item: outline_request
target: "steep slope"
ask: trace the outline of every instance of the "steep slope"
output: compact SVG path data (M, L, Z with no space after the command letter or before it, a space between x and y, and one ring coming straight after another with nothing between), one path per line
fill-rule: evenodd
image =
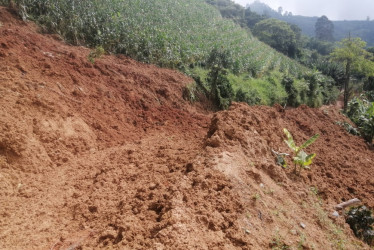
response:
M69 0L55 1L41 1L37 6L33 0L14 0L15 5L19 5L20 13L26 20L28 16L38 22L44 29L60 35L67 41L74 45L86 45L90 47L102 46L107 51L126 55L136 60L173 68L187 68L192 65L204 65L213 48L222 48L230 52L232 63L231 70L259 75L267 72L278 71L295 76L310 70L297 62L285 56L252 36L250 32L229 20L222 18L217 9L201 0L182 1L178 0L154 0L128 1L107 0L97 1L76 1L72 4ZM283 66L273 65L271 59L264 56L270 51L276 57L276 61Z
M354 239L351 232L341 217L333 221L328 216L336 203L356 196L369 206L374 207L372 174L374 156L362 139L348 134L334 122L345 118L332 107L313 109L305 107L285 111L278 107L252 107L236 103L228 110L213 114L203 109L200 103L192 105L183 99L183 90L192 80L177 72L136 62L127 58L105 55L92 64L86 59L90 51L86 48L68 46L50 36L38 34L36 25L18 20L3 8L0 10L0 249L261 249L286 246L308 249L367 249L366 245ZM310 172L303 172L301 177L295 176L290 168L285 170L276 164L270 149L288 153L283 140L282 127L288 128L299 142L316 133L321 133L320 139L310 147L310 152L317 152L317 157Z

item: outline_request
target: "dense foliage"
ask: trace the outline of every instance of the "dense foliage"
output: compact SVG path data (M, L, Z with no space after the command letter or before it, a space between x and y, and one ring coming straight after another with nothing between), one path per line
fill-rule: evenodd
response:
M363 240L367 243L372 246L374 246L374 232L373 228L374 222L374 217L372 216L372 212L366 207L364 206L360 206L358 207L354 207L350 209L347 215L346 222L349 224L355 235L357 237Z
M370 102L364 98L359 98L355 97L348 103L347 114L350 119L358 126L360 133L364 138L367 142L372 143L374 136L374 102Z
M234 93L231 85L227 77L228 73L227 69L231 66L231 59L230 52L222 50L215 48L211 52L209 57L207 61L207 65L210 70L206 79L210 89L210 94L209 96L215 105L221 109L227 109L231 103L234 96Z
M344 76L344 109L346 112L349 96L350 98L350 80L352 75L360 75L363 77L369 77L374 75L374 63L368 59L371 57L370 53L365 50L366 43L359 38L347 38L339 42L339 47L335 48L331 55L332 60L343 63L345 69Z
M275 19L266 19L259 22L254 26L253 30L253 34L259 38L262 41L266 43L280 52L294 59L299 52L299 47L301 32L297 27L289 25L288 23Z
M334 40L333 34L334 32L334 24L324 15L317 19L315 26L315 37L320 40L333 42Z

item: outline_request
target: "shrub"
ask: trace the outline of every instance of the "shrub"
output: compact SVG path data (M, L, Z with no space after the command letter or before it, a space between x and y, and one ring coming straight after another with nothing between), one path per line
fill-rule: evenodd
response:
M370 210L364 206L358 206L360 207L355 207L351 208L347 214L346 221L349 224L355 235L357 237L363 240L367 243L372 246L374 245L374 233L373 229L374 219Z
M240 87L240 89L238 89L235 96L235 100L239 102L245 102L250 105L254 105L262 103L261 102L261 97L260 97L258 92L254 89L251 89L247 92L243 91Z
M286 76L282 79L282 82L281 82L285 89L288 95L287 100L287 105L289 106L296 107L300 104L298 100L298 91L294 84L294 79L290 77Z
M374 102L369 102L368 100L355 97L348 103L347 114L350 119L357 125L360 131L360 133L365 140L371 144L374 137Z
M93 64L94 64L96 59L101 57L101 56L105 54L105 51L103 47L99 46L94 49L96 50L93 50L89 53L88 58L89 61Z
M233 90L231 85L227 77L228 72L227 71L227 70L218 66L213 66L208 74L207 81L210 87L210 97L214 104L220 109L226 109L230 106L233 96Z
M213 102L220 109L227 109L231 103L234 96L234 92L231 84L228 78L228 69L232 64L230 52L226 50L214 48L211 52L207 60L207 65L210 70L206 79L208 84L210 88L210 97Z

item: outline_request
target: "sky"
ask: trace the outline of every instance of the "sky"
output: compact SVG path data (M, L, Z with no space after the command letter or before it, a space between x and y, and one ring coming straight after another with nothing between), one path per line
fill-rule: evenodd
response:
M278 7L282 7L284 12L285 11L291 12L295 15L312 16L319 16L325 15L331 20L365 20L369 15L370 20L374 20L374 0L259 0L264 3L265 3L269 6L275 10L278 10ZM234 2L238 3L244 6L247 4L254 2L254 0L234 0Z

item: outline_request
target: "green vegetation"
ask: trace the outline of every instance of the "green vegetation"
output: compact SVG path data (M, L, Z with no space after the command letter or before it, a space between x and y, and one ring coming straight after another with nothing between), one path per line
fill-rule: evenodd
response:
M213 49L207 61L207 65L210 70L206 79L208 84L209 84L210 92L209 96L212 101L215 105L221 109L227 109L230 105L234 95L232 87L227 77L228 73L227 69L230 67L231 63L230 51L224 51L216 49Z
M126 1L116 0L74 1L62 0L13 0L22 17L37 21L45 31L59 33L68 43L83 45L94 48L87 59L93 63L103 52L124 54L140 61L157 64L164 67L177 68L193 77L196 82L195 88L190 88L185 94L188 99L195 99L196 95L190 91L202 91L220 108L226 108L232 100L247 102L249 105L260 104L271 105L275 103L287 104L293 106L312 103L316 106L333 101L337 94L330 94L335 91L330 85L329 79L325 78L315 84L309 76L309 69L266 45L252 36L249 30L239 26L248 27L248 23L252 24L261 22L265 18L232 3L227 6L228 1L208 1L217 6L226 6L226 16L234 20L223 19L216 8L202 1L154 0L149 1L141 0ZM296 26L281 23L292 35L292 40L285 48L290 57L298 54L298 44L300 33ZM210 61L213 53L224 50L227 63L217 67ZM282 80L285 76L292 79L292 85L286 90ZM313 102L306 97L311 93L318 99ZM8 4L8 1L0 0L0 4ZM283 42L279 37L272 37L278 41ZM296 93L288 93L296 89ZM281 38L288 39L285 35Z
M93 64L94 64L96 59L101 57L101 56L105 54L105 51L103 47L99 46L94 49L96 50L93 50L89 53L88 58L89 61Z
M370 76L374 75L374 63L368 59L371 57L370 53L365 50L366 43L359 38L347 38L339 42L339 47L335 48L331 55L332 60L337 61L343 63L345 68L344 77L344 111L348 110L347 109L348 100L350 95L350 90L349 86L350 82L350 79L353 74L359 75Z
M286 22L270 18L272 19L266 19L259 22L254 26L253 30L253 34L259 38L259 39L272 47L278 51L294 59L300 52L299 45L300 41L301 33L300 29L296 26L292 26L287 23Z
M289 23L294 24L301 28L302 34L311 37L315 36L315 25L319 17L311 17L296 15L291 15L286 11L282 12L276 11L270 8L270 7L263 3L256 1L248 6L252 10L250 11L256 12L259 16L264 14L268 17L275 18ZM374 46L374 20L357 20L353 21L345 20L340 21L331 21L334 26L334 40L338 41L344 39L350 31L353 37L359 37L367 42L369 46Z
M314 135L314 136L309 139L303 144L300 146L296 146L295 142L291 134L288 130L284 128L284 133L286 134L287 140L284 140L285 142L288 146L292 150L294 154L293 161L295 165L294 173L295 172L296 174L296 167L298 164L299 168L299 176L301 172L301 169L309 169L309 165L312 163L312 159L317 155L315 154L310 154L308 155L303 149L307 147L313 143L319 136L319 134Z
M306 104L315 107L317 107L323 104L329 104L336 100L339 92L332 79L323 75L316 71L302 74L298 77L293 77L288 74L283 74L279 72L266 73L259 78L255 78L248 74L243 73L239 74L228 73L226 76L232 86L235 95L232 97L234 101L245 102L251 105L273 105L276 103L289 106L296 107L302 104ZM207 90L211 87L207 80L209 70L197 67L189 70L188 73L204 85Z
M360 136L360 133L357 128L354 127L350 124L346 122L343 122L337 121L336 124L342 127L349 133L353 135Z
M368 143L372 144L374 136L374 102L370 102L364 98L359 98L355 97L348 103L347 114L350 119L358 126L360 133Z
M334 34L334 25L327 17L323 15L323 16L317 19L315 26L315 36L318 40L334 42L333 32Z
M102 46L107 52L124 54L137 60L162 66L174 68L183 68L190 65L203 65L211 52L212 48L224 48L230 51L236 71L260 73L270 67L264 60L268 54L277 54L272 49L252 37L250 33L231 21L223 18L215 8L199 0L184 1L170 0L135 0L131 1L113 0L80 1L76 0L14 0L22 15L38 22L46 31L58 33L70 43L86 45L90 47ZM300 71L305 71L305 68L286 57L279 56L276 62L283 65L283 70L293 75ZM3 0L2 5L8 2Z
M374 246L374 232L373 228L374 222L374 217L372 216L372 212L367 208L364 206L360 206L358 207L352 207L347 214L346 221L349 224L355 235L357 237L361 239L367 243L372 246Z

